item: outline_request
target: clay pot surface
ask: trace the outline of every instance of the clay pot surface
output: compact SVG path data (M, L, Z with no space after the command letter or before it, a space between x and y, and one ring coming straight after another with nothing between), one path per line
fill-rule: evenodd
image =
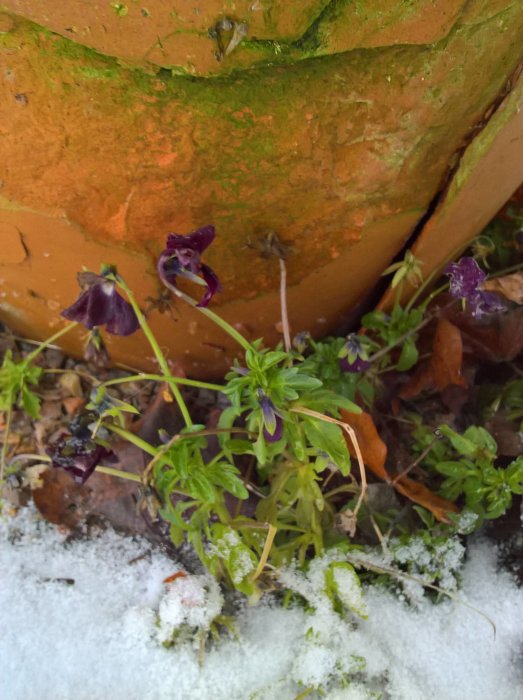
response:
M0 241L1 317L15 329L32 337L46 337L61 324L59 312L77 297L75 274L84 266L96 271L102 261L116 263L144 306L154 307L161 293L154 266L168 232L186 233L209 222L216 226L217 238L204 260L218 272L224 288L214 307L253 339L263 335L270 344L279 340L279 261L259 254L265 237L273 231L292 249L287 262L291 329L323 335L349 317L409 237L472 143L478 143L478 164L492 146L477 139L491 120L521 57L523 14L509 0L419 3L420 12L398 14L390 2L364 3L376 13L356 11L358 3L350 3L335 17L324 2L275 3L271 20L252 3L237 3L233 23L248 22L249 34L230 54L215 60L216 42L207 31L228 16L222 2L193 3L201 14L180 12L170 30L162 13L177 3L148 2L149 17L142 13L144 2L128 3L126 15L109 3L6 1L3 5L13 12L0 15L0 134L3 152L0 167ZM235 351L233 344L197 313L172 300L171 308L151 310L150 321L171 358L192 375L211 376L225 371ZM188 67L189 48L166 58L149 52L148 21L177 37L182 25L205 40L211 59L208 66ZM111 341L114 359L139 368L153 365L142 336ZM255 35L262 42L286 42L291 49L249 60ZM491 187L507 199L512 185L503 175ZM63 342L69 350L81 352L81 332ZM456 231L438 229L434 245L453 239ZM493 205L478 199L478 224ZM437 23L429 18L439 8Z

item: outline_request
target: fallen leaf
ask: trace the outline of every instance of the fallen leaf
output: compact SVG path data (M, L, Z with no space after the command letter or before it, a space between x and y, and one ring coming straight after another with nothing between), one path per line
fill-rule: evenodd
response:
M421 361L407 381L401 388L398 394L401 399L408 400L417 396L424 391L429 390L434 388L434 383L432 369L429 361Z
M68 415L69 416L73 416L79 412L86 402L84 398L79 397L75 396L72 396L67 398L63 399L63 405Z
M363 411L357 414L341 409L341 420L348 424L354 431L361 451L364 464L378 477L388 482L392 479L384 467L387 455L387 447L385 443L381 438L377 430L372 417L369 413ZM347 435L345 437L351 456L356 456L351 442Z
M506 298L518 304L523 304L523 270L501 277L487 280L482 284L483 289L503 295Z
M479 319L473 318L470 314L456 310L449 310L446 315L461 331L466 352L473 352L476 357L496 362L513 360L523 349L523 307L519 307L503 313L495 314Z
M179 571L167 577L163 580L163 583L167 584L171 583L177 579L187 577L187 573L183 571Z
M439 391L443 391L448 385L456 385L467 388L467 383L462 374L463 346L460 329L445 318L440 317L438 321L436 332L434 339L430 364L433 380L436 387Z
M60 376L59 383L64 392L66 396L78 397L80 398L84 396L84 394L78 374L71 372L67 372Z
M364 463L376 476L389 483L400 493L412 501L421 505L434 514L434 518L446 523L450 522L448 512L458 512L457 506L435 494L426 487L405 476L393 481L384 467L387 455L387 446L379 435L371 415L363 411L358 415L341 409L341 419L353 428L361 451ZM353 448L347 435L346 439L351 455L354 455Z
M458 513L458 508L451 502L446 500L435 494L423 485L407 477L402 477L393 484L397 491L412 501L422 506L431 512L438 521L446 523L451 522L448 516L449 512Z

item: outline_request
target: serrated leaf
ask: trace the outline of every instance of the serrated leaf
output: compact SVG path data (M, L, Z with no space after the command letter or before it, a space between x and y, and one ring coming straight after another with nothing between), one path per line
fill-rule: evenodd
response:
M237 469L232 465L228 464L219 463L213 466L212 471L209 472L209 476L212 480L214 484L220 486L237 498L243 500L247 499L250 495L238 475L239 473Z
M200 471L193 471L190 476L186 480L184 486L191 496L205 502L214 502L215 498L215 493L212 485L205 474Z
M22 401L22 405L26 413L34 419L36 419L39 417L40 409L40 398L33 392L26 387L24 385L22 388L22 393L21 397Z
M306 436L310 444L317 449L327 453L343 475L347 475L350 471L351 462L349 452L341 428L335 424L307 417L303 421L304 428Z

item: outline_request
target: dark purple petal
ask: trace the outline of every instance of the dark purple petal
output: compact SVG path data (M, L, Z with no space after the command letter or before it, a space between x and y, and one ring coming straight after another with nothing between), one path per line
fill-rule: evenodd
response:
M63 311L61 315L67 319L73 321L80 323L90 330L97 326L104 325L112 317L115 291L114 284L107 282L100 282L95 284L86 291L82 293L75 303Z
M459 298L467 298L474 294L481 283L486 279L486 275L481 269L475 260L470 257L463 257L456 263L452 263L445 268L444 273L450 277L450 281L449 290L452 297Z
M349 362L346 357L340 359L339 364L341 370L345 372L357 373L366 371L371 365L371 363L358 357L353 362Z
M215 227L211 225L207 225L187 235L169 234L167 241L167 251L171 252L183 250L191 250L201 255L204 251L213 241L215 237Z
M279 441L282 437L283 433L283 421L281 417L275 414L275 425L274 432L271 434L265 425L263 431L264 437L267 442L275 442Z
M120 336L128 336L135 332L140 326L139 322L134 310L129 302L124 299L115 291L114 294L112 316L106 323L106 328L109 333Z
M61 468L70 473L74 479L79 484L83 484L94 471L96 467L102 460L112 462L118 461L113 451L106 448L94 442L90 439L84 439L73 436L62 435L56 442L50 445L46 452L51 459L52 466L55 468Z
M490 292L480 290L474 294L467 297L467 305L473 317L479 318L483 316L504 311L506 310L507 306L497 294Z
M204 264L201 264L200 269L201 275L206 283L207 287L206 292L197 306L200 307L207 307L214 294L220 291L221 287L218 277L210 267Z
M176 257L172 253L167 250L165 250L160 256L158 261L157 268L159 276L162 282L167 285L176 286L176 278L179 274L182 268L180 263Z

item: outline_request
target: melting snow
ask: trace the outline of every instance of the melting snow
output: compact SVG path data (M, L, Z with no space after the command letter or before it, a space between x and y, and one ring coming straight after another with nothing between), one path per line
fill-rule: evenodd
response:
M210 645L200 666L196 639L165 648L162 643L184 628L207 629L224 604L219 589L208 576L180 575L167 585L162 581L181 568L159 553L151 553L147 542L123 537L110 530L91 540L66 542L63 535L26 509L13 519L0 520L0 700L272 700L294 700L299 697L317 698L315 688L323 688L326 700L523 700L523 593L507 573L497 573L495 549L483 542L471 547L461 573L463 599L491 617L497 627L496 638L485 618L451 599L435 606L424 598L413 606L377 586L364 590L367 619L353 615L342 621L323 594L325 562L317 564L306 579L297 571L287 572L288 585L300 590L312 606L309 613L298 607L283 608L269 601L238 611L235 637L223 637L217 645ZM331 580L355 612L364 612L361 592L349 568L333 568Z

